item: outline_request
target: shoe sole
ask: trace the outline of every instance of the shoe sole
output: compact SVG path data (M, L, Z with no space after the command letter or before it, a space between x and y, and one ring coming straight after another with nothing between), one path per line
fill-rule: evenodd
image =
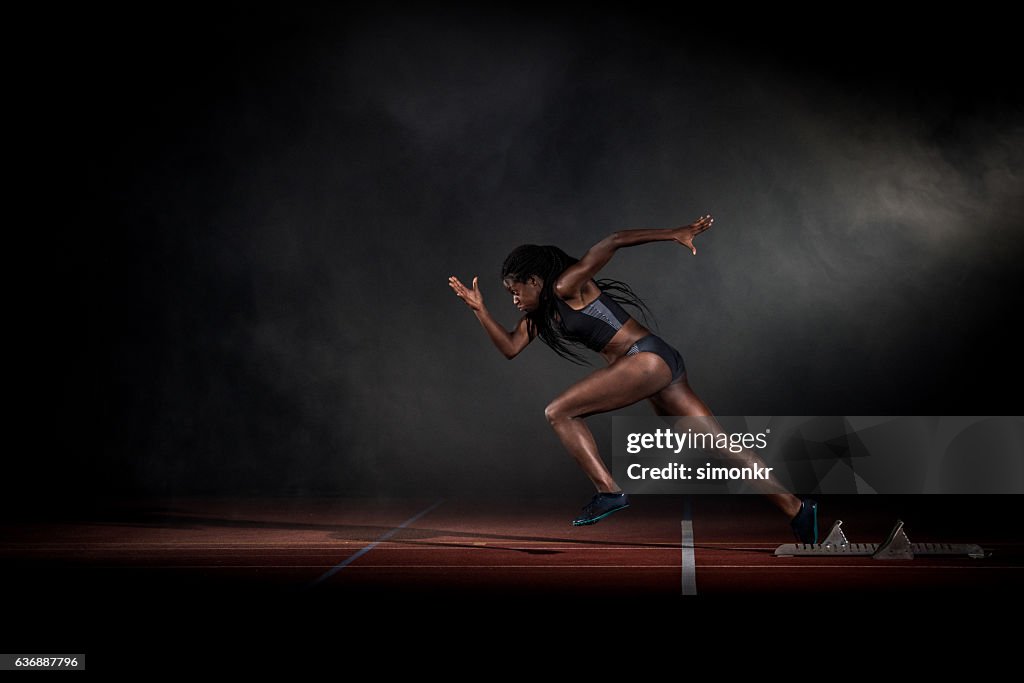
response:
M599 516L586 521L575 520L572 522L572 526L585 526L594 524L608 516L614 513L627 508L631 506L629 504L613 509Z

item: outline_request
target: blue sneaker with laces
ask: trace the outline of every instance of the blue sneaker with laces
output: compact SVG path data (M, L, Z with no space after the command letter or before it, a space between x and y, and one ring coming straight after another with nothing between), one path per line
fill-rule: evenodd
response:
M597 493L583 509L582 514L572 522L573 526L591 525L608 516L618 511L629 507L629 499L627 494L623 492L615 493Z

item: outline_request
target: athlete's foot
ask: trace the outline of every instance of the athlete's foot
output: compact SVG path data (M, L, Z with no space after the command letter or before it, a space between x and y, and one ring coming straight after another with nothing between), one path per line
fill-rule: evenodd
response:
M583 509L582 514L572 522L573 526L591 525L608 516L618 511L629 507L629 496L623 492L616 493L597 493Z
M810 499L806 499L802 501L800 510L791 520L790 525L798 541L802 543L811 544L818 543L817 502Z

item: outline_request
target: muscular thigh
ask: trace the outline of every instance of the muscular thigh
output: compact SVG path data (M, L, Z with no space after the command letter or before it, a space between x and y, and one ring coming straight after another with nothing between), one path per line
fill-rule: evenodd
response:
M711 411L693 391L689 385L685 373L679 380L663 388L658 392L650 397L650 401L657 415L678 416L708 416L712 415Z
M624 357L608 367L600 369L573 385L551 402L548 408L549 412L576 417L605 412L630 405L655 394L671 381L671 372L665 363L653 354L643 353Z

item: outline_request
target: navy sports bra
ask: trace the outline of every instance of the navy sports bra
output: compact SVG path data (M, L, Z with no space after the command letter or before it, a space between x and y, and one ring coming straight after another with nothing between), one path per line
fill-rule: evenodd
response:
M559 311L564 328L572 338L579 341L592 350L601 351L616 333L630 318L624 309L613 299L602 291L600 296L581 310L572 309L566 302L556 296L556 306Z

